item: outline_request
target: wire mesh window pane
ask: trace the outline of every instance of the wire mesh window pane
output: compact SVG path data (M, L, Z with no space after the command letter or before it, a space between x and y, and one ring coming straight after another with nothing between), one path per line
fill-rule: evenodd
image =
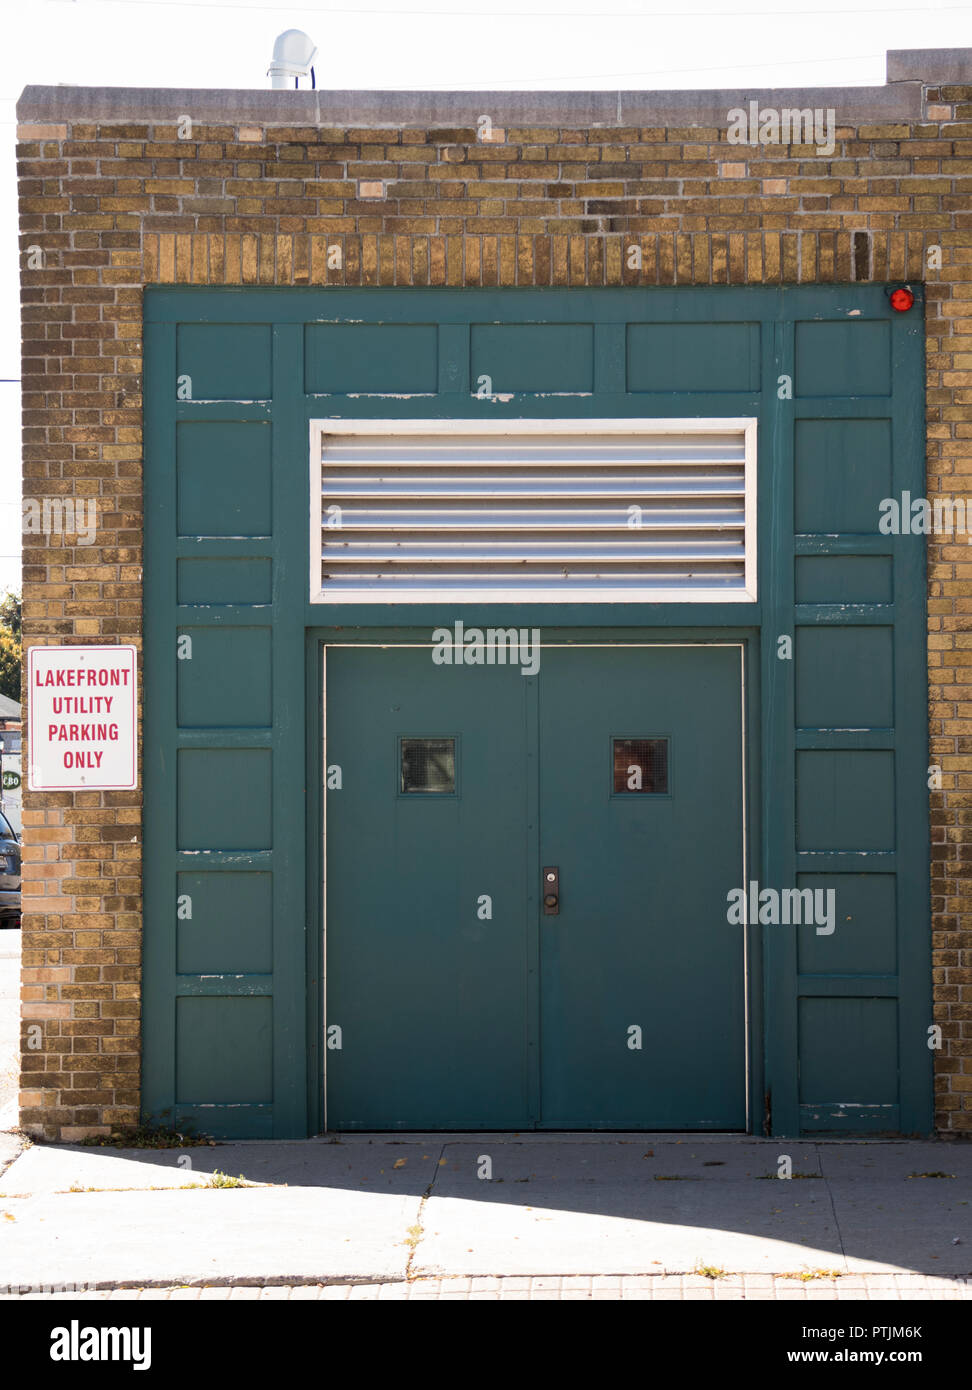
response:
M401 743L401 792L437 793L454 794L456 789L455 780L455 738L402 738Z
M615 793L669 794L668 739L613 739L613 776Z

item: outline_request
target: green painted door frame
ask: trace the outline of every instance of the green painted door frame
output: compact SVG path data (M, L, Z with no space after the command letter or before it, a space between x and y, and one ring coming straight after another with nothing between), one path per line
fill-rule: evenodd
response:
M562 641L745 640L750 730L750 872L759 885L836 887L850 924L826 939L769 925L752 929L751 1070L756 1133L927 1132L931 1128L930 978L924 548L920 537L879 535L875 504L885 496L924 495L923 306L895 316L880 285L587 290L151 288L146 292L143 1109L148 1116L168 1111L220 1135L295 1137L318 1131L321 1121L320 650L324 641L404 641L448 623L535 626ZM326 615L308 600L308 421L330 416L497 418L756 416L759 430L759 601L754 604L504 605L354 605ZM470 387L487 364L509 401L478 401ZM561 372L575 394L551 398ZM893 817L874 810L890 799Z
M758 861L761 830L759 799L752 793L759 786L761 752L758 731L760 656L758 631L740 626L728 638L724 629L707 628L629 629L631 628L544 628L542 642L565 647L580 658L591 645L612 650L629 646L663 652L666 648L695 650L728 644L740 654L744 700L746 765L744 770L745 816L742 826L748 874ZM307 633L305 685L309 715L307 731L306 764L320 773L308 779L307 848L309 861L313 861L325 839L324 791L327 767L334 767L331 745L325 762L324 733L327 726L322 675L325 651L359 643L362 647L429 644L430 628L425 628L317 629ZM307 974L309 985L307 1051L309 1062L308 1104L312 1133L324 1130L325 1018L323 981L325 974L323 875L308 882L308 920L321 924L322 930L308 934ZM762 945L759 931L749 927L746 944L746 1022L738 1037L739 1047L745 1051L748 1067L749 1128L761 1129L763 1082L762 1032L763 1028ZM533 1084L531 1118L514 1127L544 1126L538 1115L539 1074ZM536 913L536 862L527 888L535 900L528 906ZM739 936L740 930L724 921L725 931ZM726 1124L725 1128L741 1128L745 1125Z

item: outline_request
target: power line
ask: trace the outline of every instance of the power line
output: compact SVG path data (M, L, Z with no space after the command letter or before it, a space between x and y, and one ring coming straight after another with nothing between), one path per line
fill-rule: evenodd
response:
M473 87L458 86L454 83L446 86L423 84L419 87L380 89L392 91L476 91L491 87L507 85L513 83L550 82L667 76L677 73L748 71L754 69L869 61L884 58L885 51L860 55L837 55L808 59L778 58L755 63L751 62L732 64L695 65L679 68L667 67L662 69L604 73L542 75L502 79L482 79ZM96 0L96 3L133 3L133 0ZM373 93L376 89L371 86L346 90ZM154 3L170 3L170 0L150 0ZM0 122L0 124L15 124L18 122Z
M839 58L833 55L823 58L797 60L791 59L777 59L759 63L725 64L644 70L618 73L578 74L551 76L542 75L507 79L491 79L482 83L484 87L501 86L511 82L526 83L541 81L556 82L560 81L603 80L621 78L642 78L660 76L669 76L675 73L728 72L761 68L779 68L784 66L861 61L884 57L884 52L864 55L848 55ZM451 87L431 86L429 90L455 90Z
M646 13L627 11L534 11L516 10L458 11L439 9L336 8L322 9L316 6L288 5L283 6L222 3L218 0L48 0L48 3L86 3L123 5L132 8L178 8L232 10L238 13L249 11L280 13L284 11L317 15L324 19L333 15L356 15L422 17L486 20L502 17L575 18L619 18L652 20L660 18L722 18L734 20L745 17L784 18L790 15L797 17L842 17L849 14L871 15L878 19L888 14L935 14L970 11L970 5L883 7L838 7L833 9L765 10L741 11L737 10L677 11Z

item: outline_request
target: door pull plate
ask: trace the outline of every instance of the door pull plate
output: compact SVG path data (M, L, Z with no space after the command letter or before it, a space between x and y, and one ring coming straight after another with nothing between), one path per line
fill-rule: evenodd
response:
M542 899L544 915L559 915L560 888L559 883L559 869L555 866L547 866L542 871Z

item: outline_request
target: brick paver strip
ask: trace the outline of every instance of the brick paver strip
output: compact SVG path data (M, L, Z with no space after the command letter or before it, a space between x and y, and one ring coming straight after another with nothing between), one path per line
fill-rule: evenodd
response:
M251 1285L89 1290L81 1293L4 1295L0 1301L18 1298L30 1301L55 1300L272 1302L357 1301L574 1301L578 1300L607 1301L835 1301L924 1300L969 1301L972 1296L972 1280L950 1280L931 1276L879 1274L804 1281L779 1276L746 1274L710 1279L698 1275L596 1276L503 1276L424 1278L408 1281L323 1285Z

